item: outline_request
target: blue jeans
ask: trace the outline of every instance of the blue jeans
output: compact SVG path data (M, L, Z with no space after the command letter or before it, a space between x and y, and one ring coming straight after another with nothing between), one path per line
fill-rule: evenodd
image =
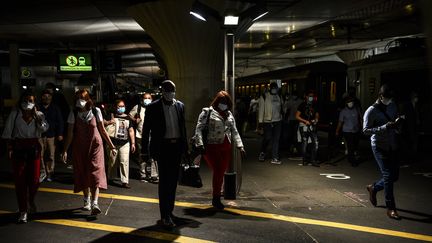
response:
M277 122L265 123L264 124L264 136L262 141L261 150L262 153L265 153L268 145L271 141L272 145L272 158L275 159L279 159L279 142L281 133L282 125L282 121Z
M399 174L399 166L397 158L397 154L396 151L389 150L389 151L379 148L375 146L372 146L372 150L377 163L381 172L382 178L373 184L373 189L375 193L384 189L385 199L387 209L396 209L393 188L393 184L398 180Z
M311 127L308 128L303 126L299 126L299 130L301 135L302 142L302 146L303 162L306 162L308 157L309 157L312 163L316 163L317 161L317 153L319 145L318 139L317 132L312 129L311 131ZM307 148L309 142L309 138L311 141L311 148L310 155L308 156L307 149Z

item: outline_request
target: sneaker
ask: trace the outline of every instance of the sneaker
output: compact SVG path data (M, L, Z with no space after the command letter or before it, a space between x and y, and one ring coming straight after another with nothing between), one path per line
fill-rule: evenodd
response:
M68 169L72 170L73 169L73 165L68 165L67 168Z
M52 182L53 180L51 175L49 175L51 174L47 175L46 181L48 182Z
M86 211L90 211L92 209L91 206L90 199L84 199L84 205L82 209L82 210Z
M261 162L263 162L265 159L265 153L261 152L259 155L258 161L259 160Z
M97 215L101 213L101 209L99 208L98 204L94 203L93 205L92 203L91 210L91 215Z
M271 161L272 164L277 164L278 165L282 164L281 160L277 159L278 158L273 158Z
M43 173L40 173L39 183L40 181L40 183L44 181L45 180L47 176L45 172L41 172Z
M18 223L27 223L27 212L22 212L21 211L20 216L18 220Z

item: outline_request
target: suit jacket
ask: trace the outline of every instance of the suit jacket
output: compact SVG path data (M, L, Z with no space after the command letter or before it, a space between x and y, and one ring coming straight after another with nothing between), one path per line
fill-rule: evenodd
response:
M165 117L163 109L163 102L161 98L149 104L146 108L143 128L142 141L142 154L149 154L153 158L157 160L162 152L166 152L162 146L166 130L166 126ZM186 130L185 123L185 115L184 104L178 100L174 100L177 113L181 137L180 138L182 149L182 153L186 153L188 149Z

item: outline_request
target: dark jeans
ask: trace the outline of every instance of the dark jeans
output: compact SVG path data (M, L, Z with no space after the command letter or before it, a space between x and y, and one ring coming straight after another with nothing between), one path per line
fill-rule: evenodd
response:
M303 162L307 161L307 157L310 157L310 161L313 163L317 163L317 153L319 144L318 139L317 132L312 129L312 127L300 126L299 128L302 140L302 146ZM310 139L311 141L311 145L310 154L308 154L308 150L307 150L309 142Z
M265 153L268 145L271 141L272 145L272 158L275 159L279 159L279 142L281 133L282 125L282 121L277 121L279 122L264 123L264 135L261 146L261 151L259 152Z
M161 218L166 218L171 215L174 208L175 198L181 159L181 143L174 143L164 142L162 146L164 147L163 151L160 155L157 162L159 170L159 182L158 186L159 204Z
M358 133L344 132L343 135L347 144L348 154L348 160L351 164L355 164L357 163L354 152L358 150L358 146L359 142L360 134Z
M393 150L388 151L377 147L372 145L372 150L377 163L381 172L382 178L376 182L375 182L372 189L376 192L380 191L384 189L385 199L387 209L396 209L395 201L394 197L393 188L393 184L398 180L399 174L399 166L398 161L396 157L397 153Z

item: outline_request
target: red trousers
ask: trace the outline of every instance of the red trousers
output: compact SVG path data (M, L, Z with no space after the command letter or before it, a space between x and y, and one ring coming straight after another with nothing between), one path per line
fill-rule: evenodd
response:
M204 158L209 166L213 171L212 188L213 186L213 197L217 197L221 196L221 190L223 182L224 175L229 165L231 158L231 145L229 142L226 136L222 144L208 144L205 151Z
M37 191L40 184L39 180L40 174L40 165L41 161L40 156L40 144L38 139L19 139L15 142L15 146L22 149L34 147L38 148L38 151L36 155L36 159L30 161L26 161L14 158L12 160L13 166L13 170L15 182L15 188L19 209L20 212L27 212L29 202L33 202Z

